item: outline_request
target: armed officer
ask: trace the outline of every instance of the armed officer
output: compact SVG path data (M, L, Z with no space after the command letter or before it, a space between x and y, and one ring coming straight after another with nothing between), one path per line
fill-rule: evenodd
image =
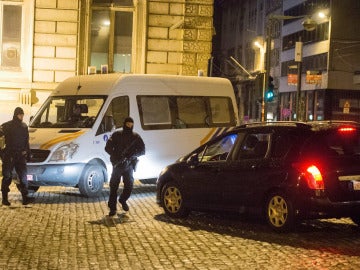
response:
M3 177L1 185L2 199L2 205L10 206L10 203L8 199L9 187L12 181L12 171L15 169L20 181L17 186L22 195L22 200L23 206L33 202L34 198L28 196L28 188L26 162L30 160L29 134L27 125L23 122L24 112L22 108L18 107L14 111L13 119L5 123L0 126L0 136L5 136L5 148L2 155L2 171Z
M117 193L122 176L123 178L124 188L119 198L119 201L124 211L129 211L129 207L126 202L130 196L133 188L133 171L135 169L138 157L145 154L145 146L143 140L137 133L133 132L134 121L130 116L124 119L123 130L114 132L106 144L105 151L110 155L110 159L113 165L113 170L110 181L110 193L108 202L108 206L110 209L109 216L113 216L116 215Z

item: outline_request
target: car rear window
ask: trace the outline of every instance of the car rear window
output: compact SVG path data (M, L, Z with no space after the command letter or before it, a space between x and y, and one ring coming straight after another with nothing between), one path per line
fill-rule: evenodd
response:
M313 137L304 145L303 152L305 154L309 154L313 155L315 154L325 156L345 156L360 155L360 134L358 129L350 128L338 128L320 132Z

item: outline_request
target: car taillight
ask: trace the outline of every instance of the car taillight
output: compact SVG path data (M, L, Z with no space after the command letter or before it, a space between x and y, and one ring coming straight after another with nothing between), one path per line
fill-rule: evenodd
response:
M324 185L323 178L320 171L315 165L310 165L306 170L307 174L305 174L305 175L307 182L308 185L310 189L324 189Z
M293 164L294 167L299 170L301 178L305 180L307 185L310 189L319 190L323 190L324 188L324 183L322 175L319 169L316 165L310 164L305 165Z
M356 131L356 128L352 127L342 127L338 129L339 133L347 134L348 133L352 133Z

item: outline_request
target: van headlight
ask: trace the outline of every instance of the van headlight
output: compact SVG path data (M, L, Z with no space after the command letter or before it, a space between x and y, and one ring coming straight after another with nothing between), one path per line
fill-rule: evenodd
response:
M70 143L71 144L66 144L61 146L57 149L55 150L50 159L50 161L65 161L69 158L73 158L71 157L76 153L78 148L78 144Z

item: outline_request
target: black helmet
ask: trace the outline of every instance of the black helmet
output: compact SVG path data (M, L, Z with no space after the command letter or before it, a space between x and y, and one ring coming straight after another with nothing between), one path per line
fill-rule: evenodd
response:
M125 117L124 124L127 122L129 122L134 123L133 119L131 117L127 117L126 119Z
M16 107L14 111L14 116L16 116L20 114L24 114L24 112L22 108L20 107Z

